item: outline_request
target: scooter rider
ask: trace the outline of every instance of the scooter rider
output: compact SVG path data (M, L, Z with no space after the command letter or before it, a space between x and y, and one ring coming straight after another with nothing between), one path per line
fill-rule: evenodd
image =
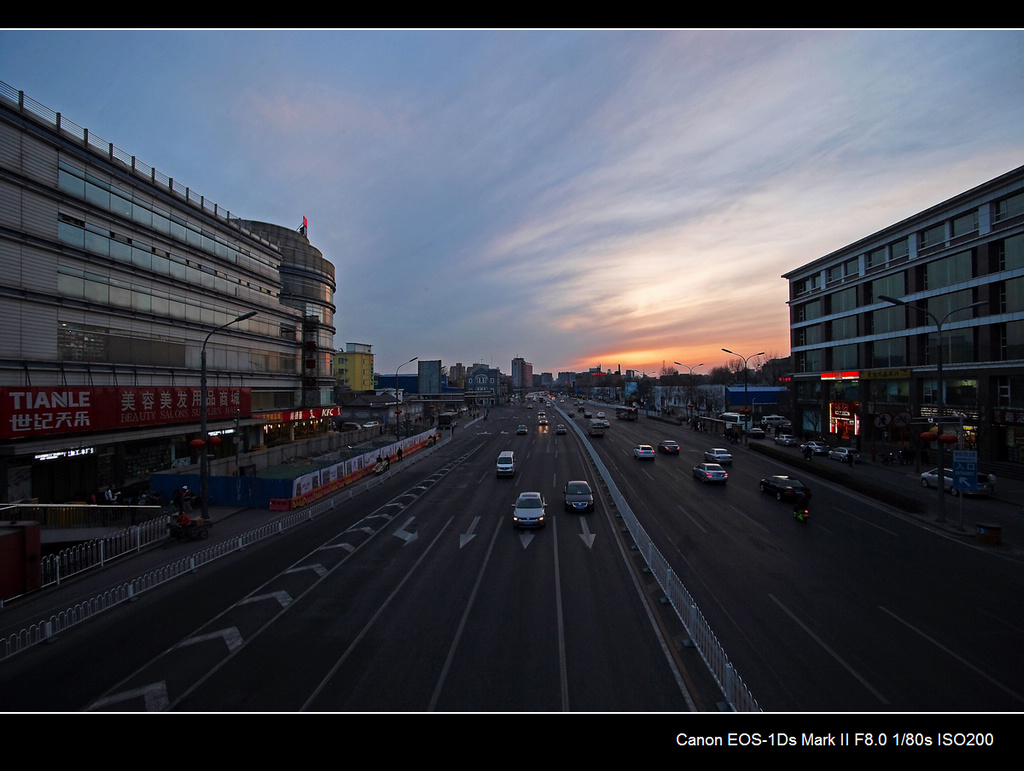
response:
M802 490L797 493L795 500L793 513L795 518L801 521L806 521L809 515L809 499L805 492Z

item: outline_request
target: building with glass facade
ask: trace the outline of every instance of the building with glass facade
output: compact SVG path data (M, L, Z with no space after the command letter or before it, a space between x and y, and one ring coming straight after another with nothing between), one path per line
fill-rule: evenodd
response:
M333 276L312 248L291 271L281 246L269 239L271 228L243 220L0 82L0 311L4 334L0 335L0 501L38 499L41 503L83 499L101 489L142 483L154 471L194 463L203 399L215 454L242 451L273 442L267 431L291 424L280 436L294 439L296 420L316 421L320 416L299 407L322 403L326 368L321 359L331 351ZM321 275L321 287L291 286L296 271ZM314 362L313 399L306 392L306 360ZM207 392L200 390L203 351L207 361ZM304 337L311 328L315 345L310 357ZM306 293L316 296L300 303L295 298Z
M940 403L944 405L943 432L958 435L960 449L976 450L981 463L1004 464L1004 474L1024 467L1024 169L1023 166L783 275L788 280L796 430L860 446L863 452L898 446L923 450L920 435L935 426ZM939 391L940 349L942 370L942 400Z

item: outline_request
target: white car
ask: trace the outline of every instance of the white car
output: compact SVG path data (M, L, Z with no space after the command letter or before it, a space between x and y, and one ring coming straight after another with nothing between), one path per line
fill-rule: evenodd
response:
M704 456L705 460L722 465L728 465L732 463L733 457L729 451L723 448L715 448L705 451Z
M818 455L827 455L829 451L829 447L824 443L815 441L811 441L801 445L800 446L801 451L804 452L810 450L811 454Z
M955 496L962 492L967 495L989 495L994 494L996 482L995 474L977 474L977 490L961 490L953 487L953 472L949 469L945 469L944 480L944 489ZM935 488L937 485L938 469L934 468L921 474L922 487Z
M522 492L513 506L513 526L517 528L536 527L543 527L546 523L546 510L545 503L540 492Z
M793 435L787 434L780 434L775 437L774 442L777 444L785 446L795 446L798 444L798 440Z
M635 459L639 460L643 459L654 460L656 456L654 448L649 445L639 445L634 448L633 453Z

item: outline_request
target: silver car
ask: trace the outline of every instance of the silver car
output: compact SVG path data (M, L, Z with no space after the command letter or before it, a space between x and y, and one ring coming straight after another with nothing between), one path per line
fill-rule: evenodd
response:
M705 460L711 462L723 465L728 465L732 463L733 459L732 455L728 450L721 448L715 448L705 451L704 456Z
M996 479L995 475L989 474L977 474L977 489L958 489L953 486L953 471L945 468L944 481L944 489L955 496L962 492L966 495L991 495L995 493ZM938 469L934 468L921 474L922 486L928 488L937 488Z
M544 500L539 492L522 492L513 506L513 526L517 528L536 527L543 527L546 523L546 510Z
M705 483L718 483L725 484L728 479L728 474L722 466L716 463L701 463L693 468L693 477Z
M851 464L857 462L859 459L859 454L850 448L842 447L838 447L828 451L828 457L831 459Z

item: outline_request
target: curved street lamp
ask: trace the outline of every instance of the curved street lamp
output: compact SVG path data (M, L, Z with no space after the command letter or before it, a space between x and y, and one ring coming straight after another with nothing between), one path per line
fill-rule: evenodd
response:
M749 359L758 356L764 355L765 352L756 353L745 357L739 354L723 348L721 350L732 355L734 355L742 359L744 363L744 404L745 412L750 413L748 402L748 372L747 363ZM746 434L746 426L743 427L744 437ZM750 416L751 422L752 424L752 416Z
M403 363L396 368L396 386L395 390L396 402L396 413L395 417L396 423L396 440L400 438L400 419L399 417L401 408L397 406L399 403L399 388L398 373L401 367L411 363L417 360L419 356L416 356L411 359Z
M688 387L688 411L690 415L692 419L692 409L689 405L693 403L692 392L692 383L693 369L704 365L702 363L690 366L681 363L675 360L674 364L681 367L687 368L689 372Z
M206 346L212 336L224 328L257 315L257 311L250 311L216 328L209 333L204 340L201 351L201 406L200 411L202 444L200 462L200 475L201 515L204 520L208 519L209 457L208 453L209 437L207 431L207 367Z
M936 359L937 371L938 405L937 409L936 424L938 429L937 436L942 436L941 424L945 408L943 373L943 325L952 314L984 305L984 302L977 302L951 310L940 319L925 307L915 305L894 297L879 294L878 299L895 305L908 307L924 313L935 323L937 335L937 355ZM938 510L937 522L945 524L944 453L943 442L937 441L938 465L937 470Z

